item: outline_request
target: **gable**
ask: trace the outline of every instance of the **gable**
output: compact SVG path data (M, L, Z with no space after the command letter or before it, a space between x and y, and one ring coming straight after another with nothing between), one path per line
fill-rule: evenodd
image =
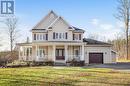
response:
M53 21L54 23L54 20L58 17L52 10L48 15L43 18L33 29L46 29Z
M60 17L59 17L49 26L52 27L53 32L54 31L58 31L63 32L64 31L68 31L70 26L67 22Z

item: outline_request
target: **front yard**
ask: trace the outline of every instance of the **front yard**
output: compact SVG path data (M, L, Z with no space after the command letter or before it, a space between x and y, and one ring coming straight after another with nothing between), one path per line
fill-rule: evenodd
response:
M130 86L130 73L125 72L121 72L110 69L91 68L71 67L36 67L29 67L27 68L6 68L0 69L0 86L72 86L76 85L81 86Z

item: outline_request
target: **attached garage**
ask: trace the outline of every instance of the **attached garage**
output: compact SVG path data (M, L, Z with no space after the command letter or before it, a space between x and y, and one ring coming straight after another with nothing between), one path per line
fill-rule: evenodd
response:
M96 63L101 64L103 64L103 53L89 53L89 64L91 64L95 63L96 65Z

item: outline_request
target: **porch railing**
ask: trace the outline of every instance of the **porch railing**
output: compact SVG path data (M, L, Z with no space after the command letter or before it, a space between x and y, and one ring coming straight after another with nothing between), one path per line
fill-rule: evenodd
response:
M25 57L27 56L22 56L21 55L20 60L29 61L35 61L33 60L38 61L53 61L54 60L54 56L50 55L45 55L42 57L38 57L38 58L31 56ZM76 60L80 60L80 59L82 55L68 55L68 58L67 59L65 58L66 61L70 61L74 59ZM55 59L56 61L56 56Z

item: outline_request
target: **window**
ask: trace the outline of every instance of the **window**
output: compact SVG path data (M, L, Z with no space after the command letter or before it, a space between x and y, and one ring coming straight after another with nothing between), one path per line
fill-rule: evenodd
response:
M37 40L39 40L39 34L37 34Z
M79 55L79 50L75 50L75 54L77 58Z
M45 54L44 49L41 49L39 50L40 58L43 58Z
M46 38L46 34L43 34L43 39L41 40L45 40Z
M73 40L81 40L81 34L73 34Z
M44 34L39 33L41 34L34 34L34 40L40 40L40 41L44 40L48 40L48 34L42 33Z
M42 40L42 34L40 34L40 40Z
M48 34L46 34L46 40L48 40Z
M62 37L62 34L60 32L59 34L59 39L63 38Z
M79 40L78 34L75 34L74 38L75 40Z
M73 34L73 41L75 38L74 39L75 35L76 34Z
M34 34L34 40L36 40L36 34Z
M53 39L55 39L55 32L53 32Z
M66 40L68 37L68 35L66 31L65 35L66 33Z
M67 39L68 37L67 32L65 33L53 33L53 39Z
M79 34L79 40L81 40L81 34Z
M32 48L30 48L30 55L32 55Z
M56 56L64 56L64 49L56 49Z
M58 33L56 33L56 39L58 39Z

